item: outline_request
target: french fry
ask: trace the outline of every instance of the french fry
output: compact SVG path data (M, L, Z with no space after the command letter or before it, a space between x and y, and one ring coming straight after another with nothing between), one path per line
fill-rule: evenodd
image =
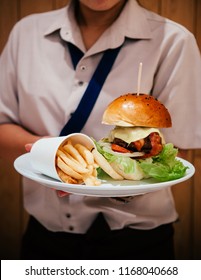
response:
M62 181L66 183L73 184L78 184L78 180L77 180L63 172L60 168L57 167L57 172Z
M59 157L57 157L56 162L58 167L65 173L73 178L77 179L78 180L82 180L83 178L83 176L77 172L75 171L70 167Z
M93 169L92 175L97 178L97 174L98 176L97 171L97 170L98 169L94 168Z
M81 164L82 164L83 167L87 167L87 163L86 162L80 154L76 148L74 148L72 144L69 143L65 145L64 144L63 149L69 154L76 160Z
M58 174L62 181L67 183L74 184L80 184L84 183L85 185L96 186L100 185L101 181L97 177L97 170L96 170L99 166L97 159L96 162L92 152L86 147L81 144L77 144L73 145L71 141L67 141L69 142L57 150L56 165Z
M87 176L84 176L83 179L85 184L88 185L93 186L97 186L101 184L101 181L99 180L95 177L91 175Z
M80 144L77 144L74 146L81 155L89 165L92 164L94 164L94 158L91 152L87 148Z
M78 173L89 173L89 170L81 165L79 162L77 162L69 156L60 150L59 151L58 149L57 154L66 164L67 165L72 168L72 169Z
M116 180L123 180L123 177L116 172L105 158L95 149L94 150L93 148L92 153L94 156L94 158L96 162L106 173L110 175L110 177L111 177Z
M93 166L92 165L88 165L87 167L88 171L87 175L91 175L93 171Z

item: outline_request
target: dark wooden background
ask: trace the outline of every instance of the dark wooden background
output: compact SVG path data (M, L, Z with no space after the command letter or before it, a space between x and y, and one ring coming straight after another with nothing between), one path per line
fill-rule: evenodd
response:
M194 164L196 168L196 173L194 177L186 182L172 188L176 202L176 206L180 216L180 221L175 225L176 235L176 254L178 259L201 259L201 167L201 150L195 150L188 153L188 160ZM14 171L13 166L0 159L0 251L1 259L19 259L19 254L20 242L23 231L26 226L28 216L23 209L22 193L21 186L21 177ZM141 4L145 7L171 19L184 25L194 34L201 50L201 0L140 0ZM9 33L14 24L21 18L29 14L37 12L42 12L59 8L67 4L67 0L0 0L0 53L5 43Z

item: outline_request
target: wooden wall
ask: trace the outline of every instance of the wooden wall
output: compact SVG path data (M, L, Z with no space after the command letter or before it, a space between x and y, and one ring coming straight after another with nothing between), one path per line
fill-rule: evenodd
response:
M188 160L192 162L196 168L196 174L192 179L173 188L177 209L181 218L175 226L176 234L176 253L178 259L201 259L201 168L201 150L196 150L188 152ZM27 214L23 211L22 202L21 178L14 170L12 166L0 159L0 250L1 259L15 259L19 258L20 239L27 220ZM140 3L147 8L182 24L195 34L199 46L201 49L201 0L140 0ZM1 51L7 39L12 26L21 18L31 13L47 11L59 8L66 4L68 0L0 0L0 51Z

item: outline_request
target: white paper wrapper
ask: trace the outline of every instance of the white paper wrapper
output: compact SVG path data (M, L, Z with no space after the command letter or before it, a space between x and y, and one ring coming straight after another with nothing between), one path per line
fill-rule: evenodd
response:
M63 145L70 140L71 140L72 144L74 145L78 143L83 145L89 149L91 149L95 146L91 138L84 134L80 133L74 133L66 136L58 137L43 138L34 143L33 145L30 153L31 157L31 163L33 168L37 171L52 178L62 181L58 175L56 169L55 160L57 151L59 147Z

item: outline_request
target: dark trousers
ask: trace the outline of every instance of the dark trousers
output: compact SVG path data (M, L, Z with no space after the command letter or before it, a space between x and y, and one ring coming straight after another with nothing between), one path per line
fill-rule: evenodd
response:
M53 232L49 231L45 228L32 217L30 219L27 230L23 238L22 243L21 259L50 260L88 260L92 259L101 260L122 260L146 260L169 260L174 259L174 255L173 234L174 232L172 224L163 225L157 228L150 230L138 230L129 228L125 228L120 230L110 230L102 215L100 214L86 234L78 234L59 232Z

